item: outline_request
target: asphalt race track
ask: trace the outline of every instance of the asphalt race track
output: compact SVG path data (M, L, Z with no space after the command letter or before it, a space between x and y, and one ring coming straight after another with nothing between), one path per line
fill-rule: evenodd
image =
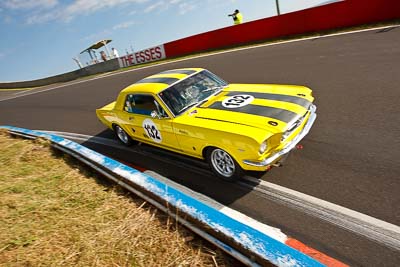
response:
M74 82L26 91L14 91L0 92L0 125L9 125L32 129L75 133L114 139L113 135L96 118L95 109L113 101L122 88L146 76L163 70L184 67L205 67L231 83L266 83L306 85L313 89L316 100L318 117L310 133L303 141L304 149L291 154L283 168L274 168L259 179L289 188L376 218L391 224L400 225L400 58L400 27L389 28L262 47L198 58L106 76L92 80ZM302 242L352 266L400 266L400 250L385 245L274 200L251 188L223 182L213 176L200 162L145 146L121 149L89 141L82 143L98 151L144 168L153 170L267 224L280 228L284 232Z

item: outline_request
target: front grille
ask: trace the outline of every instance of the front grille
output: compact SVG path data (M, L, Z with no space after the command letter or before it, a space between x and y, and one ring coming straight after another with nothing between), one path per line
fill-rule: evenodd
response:
M289 137L302 123L307 115L309 111L307 111L304 115L291 124L282 136L281 141L285 141L287 137Z

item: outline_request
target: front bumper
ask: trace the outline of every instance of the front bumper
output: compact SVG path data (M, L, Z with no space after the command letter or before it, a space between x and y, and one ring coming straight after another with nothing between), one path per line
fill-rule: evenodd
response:
M259 161L243 160L243 163L247 165L258 167L265 167L270 165L274 163L287 154L296 147L296 146L309 132L317 117L316 110L317 109L315 105L310 106L310 115L304 127L300 133L290 142L281 150L277 152L271 156L261 161Z

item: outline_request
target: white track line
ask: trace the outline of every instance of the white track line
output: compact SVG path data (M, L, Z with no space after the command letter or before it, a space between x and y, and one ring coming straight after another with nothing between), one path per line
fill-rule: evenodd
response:
M261 193L269 199L279 202L288 207L297 209L312 216L328 222L339 227L363 236L378 243L399 251L400 251L400 227L361 213L299 192L268 182L250 177L244 179L252 183L238 182L247 188L252 188Z
M395 225L375 218L326 201L300 192L258 179L246 176L245 179L246 182L237 182L242 186L253 189L261 194L265 197L273 201L298 210L309 215L330 223L334 225L370 239L377 243L382 244L393 249L400 251L400 227ZM72 133L48 131L44 131L52 134L59 135L68 139L72 139L97 143L125 149L127 148L110 139ZM140 153L139 151L129 150L130 151Z
M119 75L135 71L151 68L174 63L200 58L213 56L222 54L235 52L245 50L255 49L264 47L304 41L315 39L325 38L344 35L377 30L400 26L400 24L393 24L395 25L390 25L372 28L339 33L329 34L325 35L302 38L297 39L273 43L263 44L246 47L240 48L236 48L218 52L210 53L204 55L200 55L182 59L172 60L153 65L141 67L130 70L122 71L114 73L100 75L100 76L92 78L61 85L56 87L48 88L41 90L37 90L31 89L31 91L24 94L16 95L8 98L0 99L0 102L10 100L21 97L44 92L57 89L68 86L96 80L111 76Z

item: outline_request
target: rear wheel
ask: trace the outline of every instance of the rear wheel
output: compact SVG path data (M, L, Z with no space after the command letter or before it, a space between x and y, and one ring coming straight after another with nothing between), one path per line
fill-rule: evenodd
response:
M242 169L233 158L230 154L223 150L218 148L211 148L207 150L206 158L213 172L220 178L227 181L232 182L237 180L241 178L244 174Z
M133 144L133 140L131 138L120 126L116 125L115 124L114 129L115 133L120 142L127 146L131 146Z

